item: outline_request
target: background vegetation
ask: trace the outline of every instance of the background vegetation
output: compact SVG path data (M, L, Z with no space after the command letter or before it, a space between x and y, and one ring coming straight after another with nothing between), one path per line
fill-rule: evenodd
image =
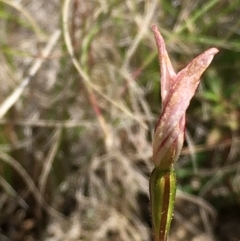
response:
M139 0L135 1L99 0L86 1L74 0L60 1L0 0L0 185L0 241L13 241L75 241L79 240L142 241L151 240L151 225L148 207L148 178L152 169L151 156L151 136L160 111L159 84L159 69L154 39L150 26L157 23L166 41L168 50L176 70L180 69L199 53L212 46L219 47L220 51L202 78L198 91L188 110L185 148L176 166L178 181L178 192L170 241L199 241L203 240L236 241L240 239L240 160L240 122L240 1L214 0L179 1L175 0Z

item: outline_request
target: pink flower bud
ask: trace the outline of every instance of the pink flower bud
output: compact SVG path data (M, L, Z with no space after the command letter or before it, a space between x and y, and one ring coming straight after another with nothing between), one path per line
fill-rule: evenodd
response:
M155 25L152 28L154 32L156 42L158 49L158 53L161 72L161 88L162 110L160 117L157 123L153 139L153 161L155 166L164 169L169 169L178 158L183 145L185 128L185 121L186 111L193 96L199 84L201 75L210 64L214 56L219 50L215 48L210 48L191 61L186 67L176 74L173 68L167 52L163 38Z

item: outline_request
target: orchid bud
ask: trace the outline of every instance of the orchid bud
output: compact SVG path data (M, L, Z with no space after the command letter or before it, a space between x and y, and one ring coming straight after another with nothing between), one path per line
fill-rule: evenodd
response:
M182 70L178 73L175 73L168 55L163 38L155 25L152 28L154 33L158 51L158 55L161 72L161 89L162 111L156 126L153 139L153 162L155 167L151 174L150 181L150 198L152 219L154 234L154 241L166 241L170 227L174 206L176 187L176 183L175 172L173 168L173 164L179 157L184 141L186 111L193 96L199 84L201 75L204 72L211 62L214 56L219 51L215 48L211 48L204 52L194 59Z
M194 59L182 70L176 74L173 68L166 50L164 41L156 26L153 26L153 28L158 49L159 58L161 73L161 88L162 110L160 117L157 123L153 139L153 162L156 167L160 167L162 169L170 168L174 161L178 159L183 144L185 128L185 119L186 111L193 96L199 84L201 75L210 64L214 56L219 51L215 48L212 48L204 52Z

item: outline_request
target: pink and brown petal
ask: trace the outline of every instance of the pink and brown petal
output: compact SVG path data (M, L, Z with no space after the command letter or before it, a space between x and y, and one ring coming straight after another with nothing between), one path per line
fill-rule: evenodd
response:
M170 168L172 165L178 158L183 145L185 128L185 119L186 111L195 92L199 84L201 75L204 72L211 62L214 56L219 51L215 48L212 48L204 52L194 59L182 70L177 75L173 68L167 52L163 38L155 25L151 28L153 29L158 49L158 53L161 73L161 89L162 111L155 130L153 141L153 161L156 167L164 169Z

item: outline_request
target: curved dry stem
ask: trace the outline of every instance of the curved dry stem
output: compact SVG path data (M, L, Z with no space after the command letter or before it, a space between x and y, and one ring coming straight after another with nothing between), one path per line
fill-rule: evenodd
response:
M0 175L0 184L5 191L9 195L17 200L20 205L24 208L26 209L29 208L28 204L22 199L9 183Z
M19 3L15 2L11 0L0 0L2 2L14 8L23 14L26 18L32 27L35 32L37 36L39 41L46 39L46 36L40 28L37 23L28 11Z

